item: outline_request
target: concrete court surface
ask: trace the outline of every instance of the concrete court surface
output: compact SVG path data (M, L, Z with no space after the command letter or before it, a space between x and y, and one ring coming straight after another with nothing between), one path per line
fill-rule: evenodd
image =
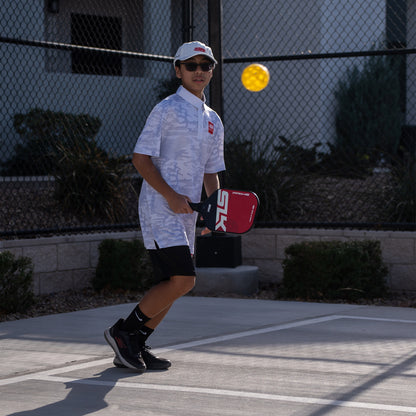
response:
M17 416L150 415L154 416L175 415L279 415L313 416L336 415L375 415L379 416L416 415L416 309L402 308L218 298L185 297L178 300L151 339L155 352L172 360L173 366L167 371L151 371L141 374L112 366L112 351L104 341L103 330L118 318L127 316L134 305L128 304L9 322L0 323L0 415Z

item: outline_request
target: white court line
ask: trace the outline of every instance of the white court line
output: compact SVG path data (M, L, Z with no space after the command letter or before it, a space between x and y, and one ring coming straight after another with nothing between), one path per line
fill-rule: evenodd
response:
M343 319L379 321L416 324L416 321L395 319L377 318L357 316L339 315L330 315L330 316L308 319L300 321L252 330L226 335L202 339L174 345L167 347L159 348L152 350L156 354L162 354L170 351L191 348L198 346L210 344L256 335L284 330L309 325ZM113 358L106 358L52 369L9 378L0 380L0 386L26 381L40 377L64 373L88 368L111 363Z
M197 346L220 342L227 341L244 337L279 331L283 330L288 329L325 322L331 321L339 318L334 315L317 318L314 318L301 321L284 324L252 330L245 331L237 333L226 335L210 338L179 344L169 347L158 349L158 354L173 350L177 350L195 347Z
M332 316L328 316L326 317L316 318L285 324L255 330L251 330L222 336L214 337L178 344L168 347L160 348L152 350L156 355L164 353L168 351L184 349L204 345L240 338L248 336L272 332L324 322L330 321L339 318ZM111 363L113 358L108 358L106 359L101 359L52 369L9 378L7 379L0 380L0 386L24 381L34 379L41 377L73 371Z
M268 327L255 330L251 330L238 333L215 337L213 338L204 339L197 341L193 341L169 347L163 348L157 350L158 354L173 350L178 350L213 343L231 340L249 336L279 331L309 325L331 321L341 319L346 319L365 320L400 323L416 324L416 321L410 320L393 319L383 318L377 318L343 315L333 315L311 319Z
M23 382L29 380L33 380L37 379L41 377L68 372L97 366L112 363L113 357L111 358L101 359L78 364L71 365L38 372L35 372L19 376L4 379L0 379L0 386L16 383Z
M128 388L144 390L163 391L211 395L245 398L263 400L267 400L305 404L366 409L396 412L412 413L416 414L416 407L382 404L367 402L360 402L322 399L309 397L279 395L271 394L208 388L204 388L183 386L165 385L118 381L114 382L108 381L97 381L89 379L81 379L65 377L47 376L36 378L39 380L64 383L71 383L101 386L109 386L121 388Z
M416 320L408 320L389 318L383 318L365 317L359 316L339 315L332 315L334 318L339 319L345 319L366 320L376 321L387 322L402 323L411 324L416 324Z
M183 392L247 398L291 402L305 404L309 404L366 409L399 412L416 413L416 407L411 407L362 402L344 401L294 396L289 396L229 390L149 384L117 381L117 382L82 379L67 377L59 377L54 375L111 363L113 358L106 358L67 366L0 380L0 386L31 380L36 380L65 383L69 382L101 386L107 386L165 391ZM167 351L183 349L246 337L309 325L343 319L364 320L416 324L416 321L408 320L341 315L332 315L319 318L315 318L248 331L178 344L172 346L153 350L157 355Z

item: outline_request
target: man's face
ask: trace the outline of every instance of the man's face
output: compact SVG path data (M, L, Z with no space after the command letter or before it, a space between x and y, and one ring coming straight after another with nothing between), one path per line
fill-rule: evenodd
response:
M212 77L214 65L205 55L197 55L185 61L181 61L180 66L175 66L176 76L182 80L182 86L199 98L201 98L205 87L208 85ZM212 69L207 68L210 64L212 65ZM187 68L187 64L191 64L190 67ZM208 69L206 72L202 69ZM203 65L201 69L201 64Z

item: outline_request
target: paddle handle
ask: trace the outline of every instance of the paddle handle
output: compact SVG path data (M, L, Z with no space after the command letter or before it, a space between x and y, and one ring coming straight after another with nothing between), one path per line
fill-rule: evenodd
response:
M203 204L202 202L198 203L189 202L188 200L188 203L193 210L196 211L201 212Z

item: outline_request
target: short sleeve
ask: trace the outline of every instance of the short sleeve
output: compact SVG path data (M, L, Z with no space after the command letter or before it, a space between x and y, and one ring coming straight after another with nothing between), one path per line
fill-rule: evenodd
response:
M160 154L161 139L162 135L163 113L162 106L160 105L156 105L150 114L147 119L144 127L138 139L134 148L134 153L144 154L146 155L158 157Z

